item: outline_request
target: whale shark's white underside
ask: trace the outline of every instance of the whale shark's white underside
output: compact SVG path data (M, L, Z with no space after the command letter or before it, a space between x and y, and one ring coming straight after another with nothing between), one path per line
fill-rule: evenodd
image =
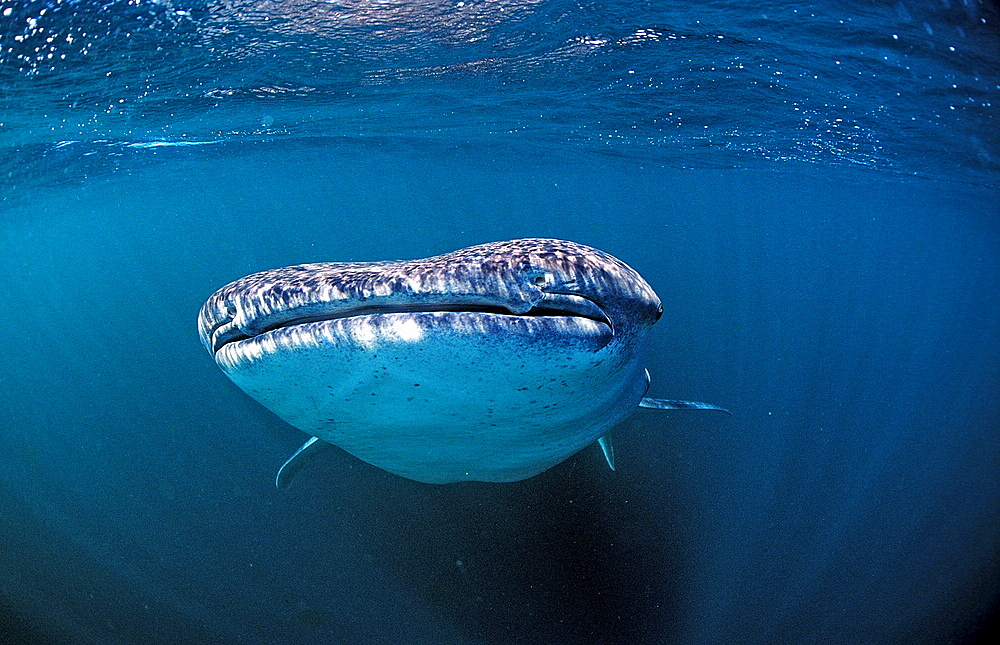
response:
M433 258L396 262L307 264L257 273L225 286L208 299L199 315L200 339L232 382L281 418L313 437L279 470L278 485L284 487L306 458L331 443L380 468L421 482L516 481L538 474L597 441L613 468L613 452L605 434L639 407L666 409L722 409L710 404L643 398L650 383L641 352L644 336L663 311L658 297L638 273L612 256L587 246L561 240L527 239L479 245Z

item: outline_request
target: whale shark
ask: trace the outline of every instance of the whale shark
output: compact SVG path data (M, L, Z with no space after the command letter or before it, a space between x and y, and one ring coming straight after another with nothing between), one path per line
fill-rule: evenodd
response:
M280 469L275 484L282 489L312 456L334 445L376 467L419 482L441 484L464 481L507 482L530 479L596 442L612 470L616 460L608 432L639 408L727 410L708 403L646 397L651 381L643 357L644 338L663 313L662 303L650 285L631 267L604 251L566 240L530 238L481 244L430 258L373 262L327 262L296 265L254 273L221 287L203 304L198 317L199 338L226 376L253 399L311 437Z

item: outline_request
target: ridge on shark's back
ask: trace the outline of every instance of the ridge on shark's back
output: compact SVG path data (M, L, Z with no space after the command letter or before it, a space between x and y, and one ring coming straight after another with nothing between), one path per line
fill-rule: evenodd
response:
M225 374L241 389L287 422L313 437L279 470L277 485L282 489L307 458L331 444L389 472L430 484L466 481L510 482L528 478L557 464L596 441L614 469L613 450L605 434L639 407L662 409L722 409L705 403L643 398L650 384L642 353L643 339L663 312L659 297L637 272L613 256L582 244L554 239L521 239L483 244L425 259L383 262L334 262L297 265L253 274L220 288L201 308L198 323L201 340Z

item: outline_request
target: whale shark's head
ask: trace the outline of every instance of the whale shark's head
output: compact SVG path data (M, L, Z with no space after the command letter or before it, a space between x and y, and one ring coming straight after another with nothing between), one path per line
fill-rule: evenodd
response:
M611 334L631 335L656 322L662 313L661 302L647 282L632 268L607 253L577 243L551 239L522 239L478 245L435 257L417 260L354 263L335 262L298 265L253 274L221 288L204 304L198 317L201 343L222 362L236 362L242 359L241 342L313 322L394 313L468 312L492 314L499 329L513 317L580 318L605 325ZM569 333L564 320L559 333Z
M597 249L571 242L551 239L524 239L479 245L426 259L388 262L304 264L253 274L225 286L207 300L199 316L200 339L225 373L240 387L291 424L380 467L420 481L443 482L463 480L512 481L539 473L591 443L636 408L647 386L640 359L641 340L663 312L660 300L644 279L625 263Z

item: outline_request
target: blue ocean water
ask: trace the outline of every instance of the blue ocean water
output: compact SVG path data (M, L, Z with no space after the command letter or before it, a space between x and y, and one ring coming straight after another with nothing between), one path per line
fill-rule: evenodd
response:
M1000 133L1000 17L994 4L968 0L873 2L711 2L139 0L0 2L0 457L0 643L973 643L990 630L1000 594ZM431 486L404 480L337 452L303 473L289 491L274 490L274 472L305 438L230 385L199 344L194 321L201 303L220 285L254 271L300 262L424 257L476 243L525 236L564 237L609 251L641 271L665 303L648 348L653 396L712 401L736 414L640 412L616 432L616 473L594 448L524 483Z

